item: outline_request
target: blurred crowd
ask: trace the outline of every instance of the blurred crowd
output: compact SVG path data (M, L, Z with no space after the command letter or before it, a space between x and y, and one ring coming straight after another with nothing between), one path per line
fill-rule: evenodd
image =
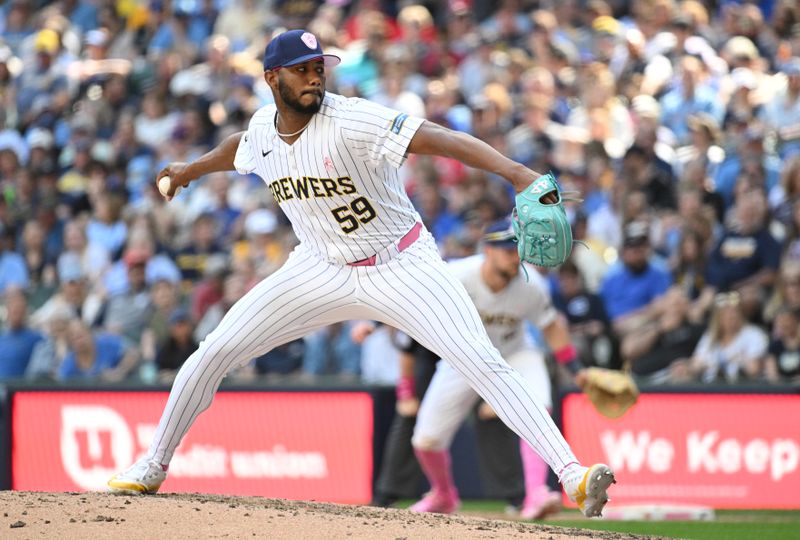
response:
M424 2L367 0L8 0L0 6L0 289L3 312L0 340L0 378L167 381L246 290L280 266L296 243L291 227L259 177L214 174L194 183L167 205L154 187L155 174L169 161L192 161L229 134L246 128L250 115L273 98L262 77L261 55L271 36L286 29L306 27L343 62L328 73L329 91L369 99L473 135L539 172L555 171L564 189L580 191L583 201L568 204L576 239L572 260L547 274L555 303L566 316L585 363L630 370L647 383L798 382L800 372L800 8L795 0L457 0ZM402 171L407 190L446 259L478 253L483 227L513 209L513 191L502 179L448 159L412 156ZM334 375L348 381L393 382L391 337L380 331L356 346L346 322L278 348L237 371L233 377Z

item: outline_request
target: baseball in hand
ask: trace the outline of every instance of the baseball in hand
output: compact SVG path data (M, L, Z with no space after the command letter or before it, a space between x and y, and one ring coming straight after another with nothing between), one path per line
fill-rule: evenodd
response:
M161 194L166 197L168 193L171 183L170 176L163 176L158 182L158 187ZM173 195L173 196L177 196L181 188L180 186L177 186Z

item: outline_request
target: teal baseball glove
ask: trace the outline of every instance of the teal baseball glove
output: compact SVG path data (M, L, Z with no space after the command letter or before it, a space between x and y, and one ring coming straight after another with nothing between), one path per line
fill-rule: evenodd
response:
M537 266L554 267L564 263L571 253L573 241L571 228L563 204L562 193L552 173L542 176L516 196L516 205L512 213L512 223L518 246L518 252L521 260ZM551 203L543 202L541 198L552 192L557 200Z

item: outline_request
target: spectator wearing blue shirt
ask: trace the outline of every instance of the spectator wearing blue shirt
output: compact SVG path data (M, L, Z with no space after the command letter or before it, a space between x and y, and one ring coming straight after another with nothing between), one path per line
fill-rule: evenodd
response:
M69 351L65 357L58 371L58 379L62 380L77 379L92 379L97 378L111 382L122 381L138 363L138 353L132 348L126 345L125 341L120 336L104 333L93 333L87 325L79 320L72 320L68 332Z
M35 31L34 20L33 16L34 12L32 3L26 2L22 0L13 0L8 2L3 2L0 8L0 35L0 39L14 51L18 52L23 41Z
M27 288L29 284L29 275L23 256L14 251L14 233L0 223L0 295L10 287L17 287L23 289Z
M98 9L94 2L90 2L77 0L63 0L62 7L64 13L74 25L78 27L84 34L98 26Z
M769 127L777 136L779 144L778 151L781 157L785 159L800 153L800 58L794 57L787 62L781 69L786 78L786 87L765 104L762 113L762 118Z
M708 113L720 124L724 115L724 109L714 90L702 82L703 70L700 59L690 56L685 56L681 61L681 82L661 99L662 110L661 123L670 129L682 144L690 144L690 135L687 118L698 113Z
M447 237L456 232L463 224L460 218L449 210L448 206L448 202L441 194L436 185L420 184L414 197L414 203L422 218L426 226L431 232L437 243L441 245Z
M193 62L197 59L200 50L204 47L211 28L206 18L194 16L182 2L173 3L171 16L165 18L151 39L148 52L152 55L159 55L169 51L176 52L186 60ZM159 2L152 2L157 8L163 10L164 6Z
M43 338L41 334L27 327L27 301L23 292L16 289L10 289L5 295L6 314L5 329L0 336L0 380L4 379L17 378L24 376L34 348Z
M125 221L121 219L122 202L116 197L109 194L105 194L98 197L94 215L87 225L86 234L88 241L104 248L115 258L119 255L125 244L128 233L128 229Z
M657 301L669 288L672 280L669 271L655 262L651 256L651 248L649 240L649 228L646 223L634 221L625 226L623 244L621 251L621 263L611 268L605 277L601 286L600 295L616 332L622 337L626 334L637 329L641 320L649 320L651 311L661 309Z
M714 179L715 191L721 195L727 208L733 203L734 189L744 176L747 181L752 181L761 186L768 192L779 184L782 162L777 156L766 153L764 147L765 130L758 125L752 125L745 130L737 152L731 152L719 166Z
M53 29L45 28L37 33L34 41L35 59L26 63L24 68L17 80L19 90L17 94L17 107L23 124L33 121L37 113L33 105L39 97L51 98L52 102L69 101L69 92L68 81L57 61L61 46L60 36Z

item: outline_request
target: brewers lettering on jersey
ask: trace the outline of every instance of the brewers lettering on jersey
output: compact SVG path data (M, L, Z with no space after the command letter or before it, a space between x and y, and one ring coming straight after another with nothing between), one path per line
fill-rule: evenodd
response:
M505 177L519 192L541 176L505 157L481 140L367 101L325 93L326 69L339 63L339 58L324 53L315 35L302 30L291 30L271 39L264 54L264 76L275 102L256 111L245 132L235 133L192 163L172 163L160 171L156 180L169 175L170 187L165 196L170 201L176 188L212 172L231 171L259 174L289 220L300 243L282 267L259 283L235 304L179 370L147 455L108 481L113 490L132 492L156 492L163 481L174 451L198 415L208 407L225 374L276 347L325 326L347 319L375 319L401 329L452 364L510 427L531 444L557 473L567 492L588 515L600 514L613 475L607 466L582 467L533 391L492 345L475 308L461 284L449 272L403 188L398 172L409 153L447 156Z

